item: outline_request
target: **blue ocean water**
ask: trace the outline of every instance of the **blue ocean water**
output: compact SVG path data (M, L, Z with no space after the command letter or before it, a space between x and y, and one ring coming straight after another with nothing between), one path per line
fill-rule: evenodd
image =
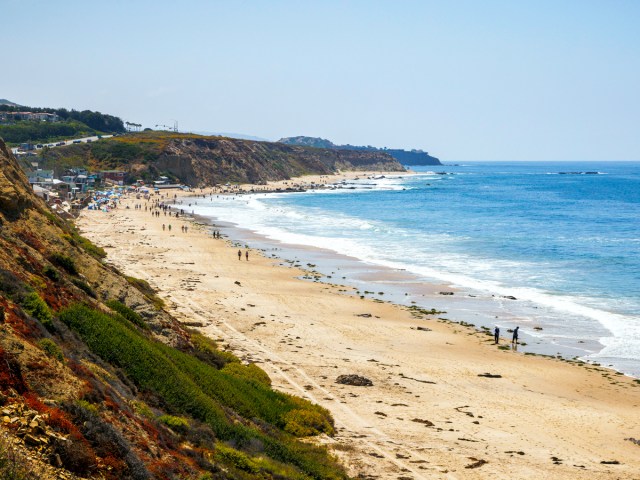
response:
M208 199L206 203L198 202L197 213L235 223L273 241L324 248L375 265L405 273L412 288L402 301L422 303L427 307L446 305L451 317L469 319L489 327L495 324L508 328L517 324L542 351L586 358L640 377L640 163L634 162L495 162L471 163L453 166L414 168L417 174L358 180L342 185L342 189L290 194L274 194ZM441 282L457 289L455 303L451 298L419 297L419 282ZM465 295L472 303L457 300ZM517 300L505 300L504 296L515 296Z

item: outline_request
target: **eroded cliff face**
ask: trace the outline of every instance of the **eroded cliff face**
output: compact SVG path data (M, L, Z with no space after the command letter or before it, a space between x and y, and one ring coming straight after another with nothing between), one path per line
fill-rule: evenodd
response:
M204 137L200 139L188 138L171 140L157 160L156 165L159 170L168 172L180 179L184 183L195 186L202 186L228 182L253 183L287 179L292 177L310 174L331 174L338 170L405 171L401 164L385 153L324 149L288 145L266 142L258 142L226 138Z
M24 209L32 204L32 190L25 176L16 162L9 159L13 157L3 141L0 138L0 212L5 216L13 218L19 215Z
M43 168L63 168L83 166L93 171L116 169L127 172L127 181L132 182L140 178L148 182L162 175L172 176L173 180L192 186L209 186L226 182L255 183L287 179L308 174L331 174L338 170L379 171L404 172L402 165L388 154L379 152L317 148L276 143L163 132L144 132L102 140L87 144L77 144L42 151Z

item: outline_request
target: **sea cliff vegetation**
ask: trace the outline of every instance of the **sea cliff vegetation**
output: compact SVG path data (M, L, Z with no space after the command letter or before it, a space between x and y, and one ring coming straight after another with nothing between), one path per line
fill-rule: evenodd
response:
M60 473L98 479L224 479L228 478L329 479L347 478L343 469L324 447L300 437L334 434L333 420L327 410L306 400L273 390L268 375L255 364L245 364L199 332L185 329L155 301L153 289L143 281L127 277L103 262L104 252L79 235L72 225L52 214L41 200L33 195L25 177L4 143L0 141L0 412L0 478L60 478Z

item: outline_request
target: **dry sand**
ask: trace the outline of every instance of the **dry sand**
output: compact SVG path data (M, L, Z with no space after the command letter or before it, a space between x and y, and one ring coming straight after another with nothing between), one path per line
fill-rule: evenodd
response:
M344 287L301 280L302 270L278 265L281 261L263 257L256 251L239 261L231 239L213 239L207 226L134 209L132 204L145 202L131 197L113 212L84 211L77 222L83 234L108 251L108 260L127 274L147 280L167 302L167 309L182 322L202 324L202 331L245 360L258 363L271 377L275 388L308 398L330 409L336 421L336 437L322 439L342 459L353 477L390 479L519 478L548 479L640 479L640 447L627 438L640 438L640 383L602 368L496 349L490 336L437 318L417 319L403 307L366 300L344 292ZM373 380L371 388L335 384L337 375L355 373ZM172 232L162 231L162 224L172 223ZM502 376L496 379L478 375L487 373ZM187 234L181 231L182 224L190 226Z

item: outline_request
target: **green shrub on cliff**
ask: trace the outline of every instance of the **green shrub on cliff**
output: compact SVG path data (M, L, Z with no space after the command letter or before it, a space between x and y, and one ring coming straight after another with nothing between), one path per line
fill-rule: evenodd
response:
M56 359L61 362L65 359L64 358L62 351L58 345L52 340L48 338L44 338L39 341L38 344L48 356Z
M120 302L116 300L110 300L104 303L111 309L119 314L127 320L132 323L144 329L148 329L148 326L140 315L125 305Z
M222 368L229 363L237 363L240 361L231 353L219 350L215 341L192 329L193 330L189 330L190 335L190 339L194 347L193 355L197 358L206 363L219 369Z
M266 386L271 386L271 380L266 372L256 365L252 364L244 365L238 362L226 364L221 371L243 379L256 382Z
M50 309L44 300L35 292L31 292L23 298L22 305L23 309L42 323L47 329L51 329L53 327L52 320L52 314Z
M71 245L79 247L83 249L87 253L98 259L102 259L106 257L106 251L102 248L97 246L90 241L79 234L75 227L72 226L70 234L64 234L63 236Z
M115 317L81 305L74 305L60 312L60 319L80 336L91 350L105 361L123 370L140 390L149 392L162 400L172 413L190 416L209 425L219 440L232 442L239 449L250 449L243 454L255 462L255 455L273 458L260 464L261 469L283 463L293 466L300 472L297 476L316 478L346 478L344 472L327 453L324 448L297 441L292 435L305 435L323 432L332 433L332 419L326 410L305 400L271 390L267 385L258 381L249 381L230 372L226 372L185 353L146 337L140 330L130 328Z
M56 265L62 268L72 275L77 275L78 271L73 259L66 255L55 252L50 257L50 261Z
M160 416L157 420L161 423L167 426L173 430L178 432L182 432L186 431L189 427L189 422L186 418L182 417L174 416L165 414Z

